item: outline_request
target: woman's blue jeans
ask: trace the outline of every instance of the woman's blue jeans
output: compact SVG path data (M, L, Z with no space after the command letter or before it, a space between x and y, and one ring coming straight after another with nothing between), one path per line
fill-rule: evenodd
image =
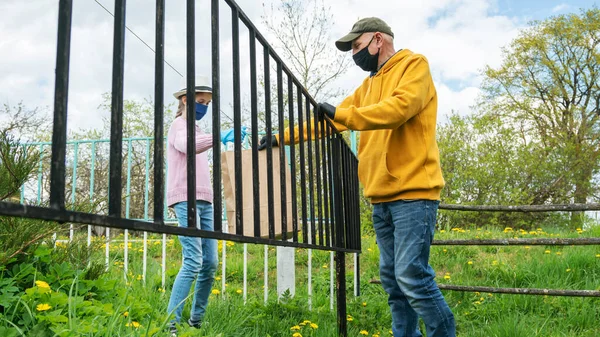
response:
M192 297L193 299L190 316L190 320L194 323L202 321L211 291L218 263L217 241L213 239L208 239L196 237L178 236L182 247L183 260L182 265L174 282L168 307L168 313L175 315L173 322L180 323L185 300L189 295L192 284L196 280L195 288ZM214 230L213 219L213 208L211 203L204 201L197 201L197 213L198 219L197 223L202 230ZM187 202L181 202L174 205L174 208L178 221L180 227L187 227Z

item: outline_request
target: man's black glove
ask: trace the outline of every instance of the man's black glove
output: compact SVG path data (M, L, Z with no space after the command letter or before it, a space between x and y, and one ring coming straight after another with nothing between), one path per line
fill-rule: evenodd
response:
M317 108L317 112L319 116L321 119L326 115L329 119L333 120L336 112L336 108L330 104L328 103L318 103Z
M263 136L259 142L258 149L259 151L264 150L267 146L268 139L267 136ZM278 146L278 142L275 136L272 136L271 139L271 143L272 147L276 147Z

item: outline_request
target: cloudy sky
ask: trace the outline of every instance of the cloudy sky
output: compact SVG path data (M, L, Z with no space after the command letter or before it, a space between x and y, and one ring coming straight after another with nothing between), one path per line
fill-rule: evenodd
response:
M477 96L480 82L480 70L486 65L498 66L501 59L501 47L509 43L530 20L544 19L552 15L573 12L596 5L594 0L369 0L327 0L334 16L331 47L336 37L344 35L358 18L376 15L387 21L395 33L396 48L407 48L424 55L428 58L439 93L439 113L442 121L452 109L466 115ZM0 0L0 103L14 105L22 101L29 107L52 107L53 101L58 5L57 0ZM71 54L71 68L68 123L70 130L96 128L109 112L98 110L102 94L111 90L113 19L98 3L113 11L115 0L74 0ZM127 31L125 59L125 99L152 98L154 88L154 53ZM166 60L180 72L185 74L185 0L168 0L166 12ZM128 0L126 25L150 45L154 46L154 2L146 0ZM196 2L197 25L196 54L197 72L210 74L210 0L200 0ZM227 89L231 86L231 38L228 6L221 0L222 19L221 50L223 90L222 104L224 111L228 108L231 96ZM266 31L260 23L264 2L269 6L270 0L238 0L239 6L261 31ZM165 102L173 102L171 93L180 88L181 76L165 65ZM361 83L366 74L354 66L336 84L347 91ZM248 72L245 53L242 57L242 72ZM242 50L246 49L247 43L242 29Z

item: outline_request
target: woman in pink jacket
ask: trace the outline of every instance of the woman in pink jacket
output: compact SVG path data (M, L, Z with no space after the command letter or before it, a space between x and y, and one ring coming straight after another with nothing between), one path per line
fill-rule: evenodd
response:
M174 314L174 318L169 324L169 330L174 336L177 332L177 325L181 320L184 303L189 294L192 284L196 280L195 288L192 295L193 301L188 324L192 327L199 328L202 323L218 264L217 240L196 237L178 236L182 247L183 262L173 285L168 307L168 314ZM168 166L167 185L167 202L169 206L174 208L180 227L188 227L187 214L187 177L186 156L187 142L186 119L186 108L187 104L186 87L174 93L179 102L176 117L169 129L167 140L167 162ZM213 231L213 193L208 161L207 152L213 145L212 135L204 134L197 125L195 142L196 156L196 189L197 227L203 230ZM197 121L204 117L212 98L212 89L208 78L200 75L196 78L195 97L195 117Z

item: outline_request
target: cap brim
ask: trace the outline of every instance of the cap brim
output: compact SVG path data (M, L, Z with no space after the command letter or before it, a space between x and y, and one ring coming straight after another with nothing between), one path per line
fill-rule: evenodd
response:
M351 50L352 48L352 42L356 39L362 35L362 33L350 33L335 42L336 47L341 51L346 52Z
M177 99L178 99L183 95L185 95L187 91L185 88L174 93L173 96ZM195 92L198 93L202 92L211 93L212 95L212 90L197 89Z

